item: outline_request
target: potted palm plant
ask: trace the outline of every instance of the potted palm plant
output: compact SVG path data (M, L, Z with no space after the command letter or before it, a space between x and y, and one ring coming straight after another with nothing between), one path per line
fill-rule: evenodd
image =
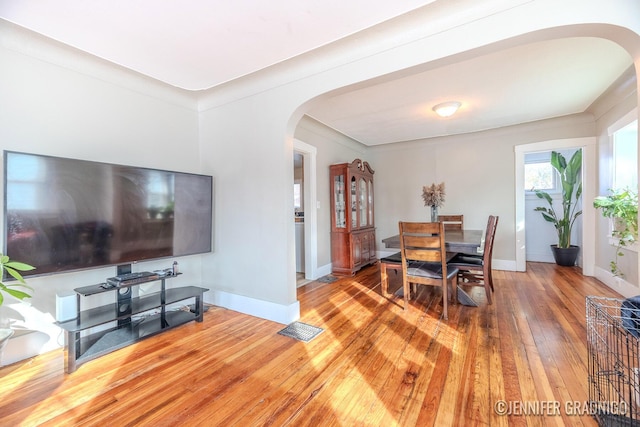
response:
M6 255L0 253L0 307L3 306L5 294L21 300L32 297L27 291L33 290L26 283L20 272L34 270L33 266L21 262L13 261ZM0 356L2 355L2 351L14 332L11 328L0 326ZM5 284L3 280L5 276L5 272L14 278L18 282L9 284Z
M552 196L547 192L540 190L535 190L536 197L546 200L548 207L538 207L534 210L540 212L544 219L554 225L558 238L557 244L551 246L556 264L563 266L574 266L579 252L579 247L571 244L571 235L576 219L582 214L582 210L578 210L578 202L582 193L582 185L580 174L582 159L582 150L578 149L568 162L561 153L552 150L550 163L559 176L561 186L562 210L557 212L554 207Z

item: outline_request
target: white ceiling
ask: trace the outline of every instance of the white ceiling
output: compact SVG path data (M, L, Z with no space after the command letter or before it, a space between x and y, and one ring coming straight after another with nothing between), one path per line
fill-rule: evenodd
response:
M307 114L367 145L374 145L485 130L583 112L633 63L629 54L618 45L604 39L590 38L567 38L520 46L472 59L336 96L311 111ZM432 109L436 104L447 101L458 101L463 104L453 117L439 118Z
M85 0L0 0L0 17L69 45L176 87L191 90L207 89L286 60L435 1L428 0L279 0L275 2L260 0L134 0L89 1ZM483 130L582 112L632 64L630 56L616 44L596 38L576 38L550 41L511 49L342 94L314 107L308 114L323 123L367 145L373 145ZM462 107L458 114L448 119L438 119L430 109L436 103L449 100L462 101Z
M57 0L53 1L31 0L0 0L0 17L74 47L177 87L192 90L206 89L256 71L337 40L434 1L430 0L373 1L369 0L149 0Z

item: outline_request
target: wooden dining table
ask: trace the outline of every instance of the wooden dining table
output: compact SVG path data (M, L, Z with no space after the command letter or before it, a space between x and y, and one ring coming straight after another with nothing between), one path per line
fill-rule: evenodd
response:
M445 245L447 252L457 253L478 254L483 254L483 243L484 230L466 229L462 230L445 230ZM382 240L386 248L395 248L400 249L400 237L399 234L383 239Z
M449 230L445 231L445 246L447 253L447 261L458 253L462 253L480 255L483 253L484 239L484 230L464 229L462 230ZM477 306L477 303L458 285L458 299L461 304L469 306ZM399 234L381 240L386 248L400 249L400 237ZM390 266L381 263L381 278L383 288L388 287L388 281L387 270ZM398 291L402 293L402 288Z

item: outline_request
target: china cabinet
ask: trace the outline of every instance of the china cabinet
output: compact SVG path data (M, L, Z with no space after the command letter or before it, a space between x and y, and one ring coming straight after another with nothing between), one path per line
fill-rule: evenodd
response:
M352 275L361 268L377 261L375 242L373 176L374 172L368 163L356 158L352 163L330 165L331 204L331 238L332 272L337 275Z

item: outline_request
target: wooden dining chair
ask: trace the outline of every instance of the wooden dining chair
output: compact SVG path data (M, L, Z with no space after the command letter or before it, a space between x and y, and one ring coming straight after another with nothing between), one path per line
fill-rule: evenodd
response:
M454 268L459 269L458 280L461 285L472 284L470 285L484 286L488 303L492 305L492 298L491 294L494 290L492 275L492 257L493 245L499 217L491 215L488 219L485 235L484 250L482 255L470 254L458 254L448 262L449 268Z
M444 222L445 230L462 230L464 227L464 215L438 215L438 221Z
M451 296L455 304L456 296L458 270L454 267L448 267L446 260L445 237L445 231L443 222L399 222L404 297L405 311L408 306L408 302L411 297L411 285L419 284L441 286L443 298L443 318L448 320L448 301ZM447 288L451 282L451 291Z
M402 259L401 254L402 253L398 252L394 254L380 259L379 262L381 278L381 283L382 295L386 297L389 293L389 279L388 275L389 271L394 271L397 275L397 272L402 270Z
M393 271L396 273L402 270L401 254L399 252L388 256L384 257L379 260L381 280L381 289L384 296L388 296L389 280L389 271ZM439 215L438 220L443 222L446 230L463 230L464 215Z

